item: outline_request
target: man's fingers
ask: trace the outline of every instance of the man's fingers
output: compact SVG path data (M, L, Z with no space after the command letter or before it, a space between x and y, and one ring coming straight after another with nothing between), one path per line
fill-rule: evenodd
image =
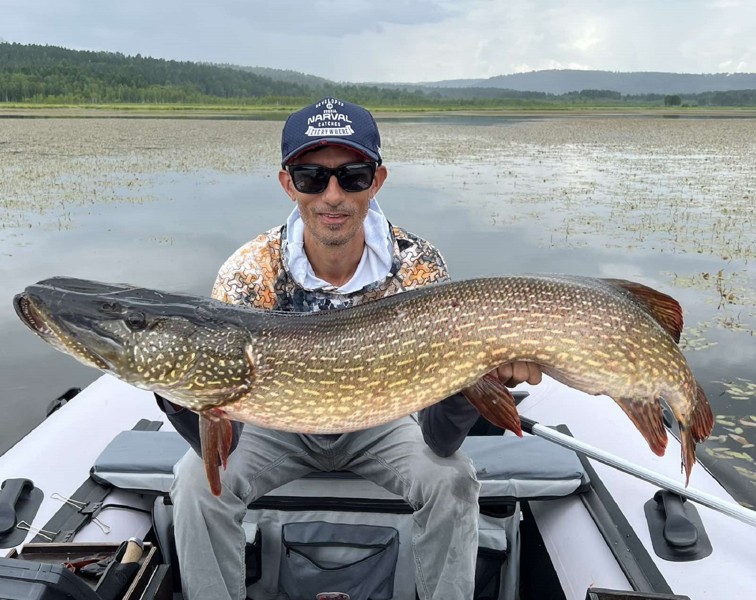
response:
M540 365L533 363L527 362L529 363L525 363L528 367L528 376L526 380L530 385L535 385L539 384L542 380L542 371Z
M510 362L499 366L493 373L507 386L513 387L523 382L527 382L533 385L540 383L542 379L542 372L539 364L524 361Z

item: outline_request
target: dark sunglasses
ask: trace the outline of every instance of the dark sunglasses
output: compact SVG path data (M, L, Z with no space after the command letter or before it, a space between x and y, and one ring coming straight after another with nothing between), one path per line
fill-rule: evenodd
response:
M331 176L335 176L340 186L347 192L361 192L366 190L372 185L376 169L376 163L359 162L346 164L335 168L329 168L319 165L292 165L287 167L296 191L307 194L319 194L327 189Z

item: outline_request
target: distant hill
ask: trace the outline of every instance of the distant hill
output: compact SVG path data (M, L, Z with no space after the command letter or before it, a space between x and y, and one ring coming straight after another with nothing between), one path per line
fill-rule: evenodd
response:
M19 101L53 98L66 102L110 103L115 102L199 102L211 99L286 97L304 97L311 93L309 87L295 83L279 81L263 76L235 69L191 62L159 59L139 55L127 56L120 53L97 51L79 51L53 46L0 43L0 100Z
M580 70L544 70L497 76L486 79L460 79L418 83L411 86L416 89L425 87L460 88L492 88L505 89L523 92L539 92L558 95L585 90L610 90L625 95L664 94L694 94L710 92L756 89L756 73L687 74L660 72L623 72Z
M343 85L293 71L169 60L104 51L78 51L55 46L0 42L0 102L64 103L73 104L113 104L126 103L149 104L206 104L288 106L302 105L326 96L334 96L368 105L395 106L427 106L428 100L422 93L357 85Z

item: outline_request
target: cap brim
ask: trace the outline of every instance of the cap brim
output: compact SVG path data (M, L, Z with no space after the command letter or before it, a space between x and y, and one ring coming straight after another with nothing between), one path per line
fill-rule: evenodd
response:
M301 145L286 155L282 161L282 166L286 166L291 161L295 159L302 154L315 148L325 146L338 146L353 150L361 154L370 160L374 161L378 164L382 164L382 158L377 154L361 145L342 138L319 138Z

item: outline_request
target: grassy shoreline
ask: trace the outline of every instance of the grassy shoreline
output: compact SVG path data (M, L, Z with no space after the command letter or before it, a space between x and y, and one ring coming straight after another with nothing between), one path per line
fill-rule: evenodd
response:
M300 106L271 105L267 106L151 104L57 105L18 103L0 103L0 118L185 118L281 120ZM490 108L455 106L399 107L369 107L378 118L383 117L399 118L404 117L453 115L458 116L544 117L565 116L639 116L737 118L756 118L756 107L693 107L556 105L552 107L504 107Z

